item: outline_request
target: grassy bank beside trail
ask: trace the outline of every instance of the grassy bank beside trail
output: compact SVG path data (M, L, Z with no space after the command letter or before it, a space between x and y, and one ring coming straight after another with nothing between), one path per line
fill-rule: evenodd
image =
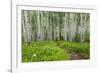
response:
M24 42L22 42L22 62L33 62L48 61L60 61L67 60L71 60L71 53L74 52L77 54L80 54L81 55L83 59L89 59L90 55L90 47L89 43L84 43L80 44L82 43L73 42L59 41L33 41L29 44Z

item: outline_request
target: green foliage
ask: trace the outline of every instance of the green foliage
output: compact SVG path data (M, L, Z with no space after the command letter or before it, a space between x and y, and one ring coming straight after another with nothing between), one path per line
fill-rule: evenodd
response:
M89 43L83 43L69 42L61 42L59 45L61 48L69 50L70 52L74 52L79 53L85 58L87 58L85 59L89 58L90 54L90 47Z
M90 42L90 34L86 33L85 40L86 42Z
M44 42L33 42L29 45L26 44L28 43L23 43L22 48L22 62L31 62L46 61L57 61L60 60L58 61L62 60L66 60L70 59L70 55L64 50L59 48L60 47L57 47L55 42L51 41L50 42L46 41Z
M70 60L71 56L70 57L71 53L71 52L75 52L76 53L82 55L83 59L89 59L90 55L90 47L89 43L81 43L73 42L59 41L33 41L29 44L28 44L24 42L22 44L22 62L32 62L47 61L57 61L66 60Z

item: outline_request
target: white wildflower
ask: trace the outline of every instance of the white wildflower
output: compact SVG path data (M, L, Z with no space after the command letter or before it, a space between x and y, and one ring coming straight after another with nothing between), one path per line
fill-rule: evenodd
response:
M36 54L33 54L33 56L36 56Z

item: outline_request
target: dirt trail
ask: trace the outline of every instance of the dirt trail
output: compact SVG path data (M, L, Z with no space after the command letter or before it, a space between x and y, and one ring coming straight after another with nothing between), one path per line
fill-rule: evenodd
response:
M83 58L80 54L73 52L71 54L71 60L78 60L83 59Z

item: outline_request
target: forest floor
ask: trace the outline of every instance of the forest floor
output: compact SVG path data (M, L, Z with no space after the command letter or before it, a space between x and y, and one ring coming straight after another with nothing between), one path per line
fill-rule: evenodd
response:
M77 42L73 42L59 41L33 41L29 44L25 42L22 43L22 62L32 62L47 61L54 61L69 60L76 60L89 59L90 57L89 53L90 51L89 47L90 48L89 42L88 44L87 42L82 44Z
M73 51L70 51L66 49L65 49L66 53L69 53L70 54L70 60L81 60L81 59L84 59L84 57L80 54ZM69 51L69 52L68 51Z
M83 59L83 58L80 54L73 52L71 54L71 60L78 60Z

